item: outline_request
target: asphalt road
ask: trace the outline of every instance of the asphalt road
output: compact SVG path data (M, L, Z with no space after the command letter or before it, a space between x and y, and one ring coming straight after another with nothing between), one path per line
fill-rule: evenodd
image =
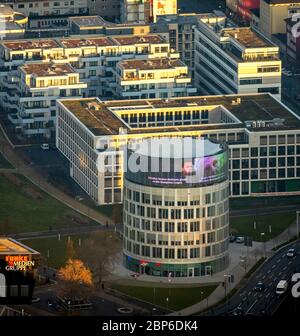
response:
M125 315L135 316L164 315L171 312L169 310L131 298L116 294L115 296L111 294L106 289L104 297L98 296L94 296L89 300L93 305L92 309L84 310L73 314L77 314L81 316L124 316L124 314L118 312L118 308L129 307L133 307L133 312ZM44 286L41 288L36 288L35 293L36 297L40 298L40 301L23 307L25 311L30 313L33 308L35 312L31 315L59 315L63 316L68 315L66 311L58 309L58 307L55 303L55 294L51 285L49 286ZM50 301L51 305L48 304Z
M277 310L286 298L291 295L290 292L290 287L284 296L278 296L274 293L277 285L280 280L290 280L293 273L300 272L300 239L297 240L279 251L263 264L259 270L254 274L242 289L241 289L235 294L224 304L206 313L205 315L215 315L213 316L231 315L239 308L243 315L251 315L258 316L265 315L272 316ZM267 286L263 292L257 292L253 289L260 280ZM288 258L286 255L287 250L292 247L295 248L298 254L293 258Z

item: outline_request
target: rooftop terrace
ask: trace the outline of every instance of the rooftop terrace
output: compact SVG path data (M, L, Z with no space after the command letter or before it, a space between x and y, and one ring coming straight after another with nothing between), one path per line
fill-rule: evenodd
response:
M52 39L34 39L33 41L29 40L25 40L5 41L0 44L4 45L7 49L9 49L13 51L29 49L29 50L40 49L46 49L59 48L60 46L56 40Z
M76 73L74 69L68 64L63 64L43 63L29 63L24 65L20 68L28 75L34 75L40 77L62 76L68 74L72 73Z
M275 47L275 45L270 41L265 38L257 32L252 29L249 27L241 28L227 29L223 31L225 32L237 41L246 48L258 48L271 47Z
M186 66L181 60L177 59L161 59L141 60L137 60L134 59L130 60L126 60L119 62L119 64L122 68L127 69L147 70L151 70L153 69L158 70L167 69L169 70L176 67L186 67Z
M102 37L92 38L88 37L86 38L80 38L76 39L72 38L65 38L60 40L60 43L63 47L68 48L76 48L88 46L106 47L107 46L115 46L116 42L112 39L108 37Z

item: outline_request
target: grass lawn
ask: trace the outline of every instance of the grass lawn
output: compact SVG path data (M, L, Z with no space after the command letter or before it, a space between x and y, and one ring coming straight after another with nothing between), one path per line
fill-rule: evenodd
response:
M13 168L14 167L10 164L11 163L7 161L1 153L0 154L0 168L9 169L9 168Z
M234 198L230 199L230 209L233 210L239 210L255 208L262 208L267 207L289 205L300 204L300 196L296 195L292 195L294 196L262 197L258 197Z
M37 188L22 176L16 175L21 184L20 186L15 185L3 175L0 174L0 234L28 232L49 230L50 226L53 229L64 227L80 225L87 223L88 220L63 204ZM35 199L25 194L24 191L29 188L42 196L42 199Z
M230 229L233 234L244 236L250 236L256 241L261 241L261 237L260 233L265 232L264 241L274 238L286 229L290 225L296 220L296 216L295 212L288 212L286 213L282 213L271 215L259 215L256 220L256 231L254 228L254 216L247 216L232 218L230 218ZM269 231L269 227L271 224L271 234Z
M106 216L113 220L116 224L122 223L123 204L116 204L100 205L100 206L95 204L91 199L87 198L86 198L81 202L84 204Z
M36 250L41 253L42 257L44 258L44 262L47 266L55 268L59 268L65 265L68 258L67 246L68 238L67 236L62 236L60 240L58 240L58 237L42 238L33 239L27 240L22 240L22 243ZM80 239L82 244L83 240L89 237L89 234L84 235L76 235L69 237L73 242L74 250L79 246L79 241ZM49 258L48 255L48 250L49 252Z
M192 305L206 298L216 289L217 285L213 285L197 287L178 287L180 288L172 287L168 288L160 287L151 287L129 286L125 286L113 284L111 288L115 289L130 296L164 307L168 307L173 310L176 311ZM169 298L169 303L167 306L167 298Z

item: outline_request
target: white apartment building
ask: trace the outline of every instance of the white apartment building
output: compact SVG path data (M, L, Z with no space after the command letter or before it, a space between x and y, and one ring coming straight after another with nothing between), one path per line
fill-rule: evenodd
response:
M39 62L50 62L57 65L65 64L69 64L79 76L80 92L84 97L93 96L99 96L107 98L112 98L116 91L116 87L115 76L117 63L123 60L132 59L142 60L163 58L166 59L178 59L179 55L170 51L169 43L164 40L161 36L152 34L147 36L95 37L66 38L58 39L47 39L4 41L0 44L0 103L3 109L15 116L9 118L17 124L19 112L17 107L19 94L23 94L18 89L18 84L20 79L19 72L19 68L24 65Z
M201 93L205 94L262 93L270 93L280 100L281 94L281 61L279 55L279 47L274 44L252 28L248 27L242 28L226 28L226 25L220 23L216 24L211 24L200 22L195 32L195 85Z
M51 132L55 132L56 108L56 100L62 97L69 97L73 98L82 96L82 89L86 88L86 84L80 82L78 73L68 64L38 63L29 63L18 68L18 81L16 87L16 113L10 113L8 116L9 120L26 136L32 136L41 135L45 137L51 137Z
M56 142L58 148L70 162L70 173L73 178L97 204L121 203L123 198L123 153L122 146L132 139L135 141L152 137L203 137L227 143L229 147L229 176L231 197L242 197L272 195L285 195L300 194L300 118L292 111L273 96L268 94L250 94L171 98L167 99L109 101L103 102L95 98L71 100L59 100L58 111ZM104 171L99 169L99 162L108 169Z
M128 99L168 98L184 96L188 96L196 93L197 90L191 86L191 79L188 74L188 68L180 59L152 59L150 60L125 60L118 63L116 71L116 97L122 97Z
M112 98L114 94L116 85L114 74L116 70L116 66L119 61L131 59L138 59L143 60L155 58L178 58L178 53L171 53L169 44L165 39L158 35L148 35L140 37L138 36L94 37L82 37L78 39L74 38L62 39L59 41L63 49L63 53L66 60L71 63L74 68L78 71L82 80L88 84L88 89L85 93L85 96L96 96L108 98Z
M119 61L129 59L176 58L180 57L177 53L171 52L169 43L163 37L153 34L144 36L98 37L64 38L58 39L37 39L32 41L26 40L12 41L0 43L0 81L3 77L2 86L2 91L9 90L10 84L16 73L18 66L30 62L39 60L55 62L59 64L64 63L70 63L80 75L80 79L87 84L87 89L83 91L84 96L91 96L112 97L115 85L113 74Z

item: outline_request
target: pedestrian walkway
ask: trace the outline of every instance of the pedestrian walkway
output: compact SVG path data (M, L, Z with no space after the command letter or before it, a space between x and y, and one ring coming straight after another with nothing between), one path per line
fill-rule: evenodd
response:
M250 250L248 261L247 271L249 270L255 265L258 260L258 256L263 257L265 254L267 258L268 257L276 253L276 252L271 249L283 243L284 243L297 234L297 223L295 222L288 227L288 228L275 238L265 243L259 243L255 242L253 243L257 248ZM186 308L178 312L169 315L177 315L186 316L198 313L206 309L219 303L223 299L225 298L226 294L225 290L222 284L219 285L211 295L206 299L196 304ZM235 280L233 285L228 284L227 293L237 286L243 278L246 272L243 269L242 265L238 265L237 267L233 268L231 274L233 274ZM226 274L226 270L223 275Z
M112 282L121 284L126 286L147 287L168 287L172 286L177 287L190 287L211 284L219 284L217 288L211 293L209 297L191 306L169 315L177 315L186 316L198 313L208 308L217 304L224 299L226 295L238 285L244 277L247 272L264 256L268 257L274 254L273 248L285 242L296 235L297 229L296 221L277 237L265 243L253 241L253 246L248 248L242 244L233 243L229 245L230 261L229 267L223 271L212 276L208 276L184 278L171 278L171 282L166 277L157 277L146 275L140 275L137 277L133 277L134 273L125 268L122 263L122 256L120 255L119 261L112 273L107 280ZM230 284L227 280L229 275L233 275L234 282ZM223 285L224 281L226 284L226 289Z
M114 221L108 217L101 213L83 204L61 191L51 184L45 180L43 176L32 167L28 165L22 160L9 143L2 127L0 127L0 145L1 151L10 163L15 167L15 171L23 175L28 178L31 182L44 191L61 202L65 204L74 210L96 222L106 225L114 225Z

